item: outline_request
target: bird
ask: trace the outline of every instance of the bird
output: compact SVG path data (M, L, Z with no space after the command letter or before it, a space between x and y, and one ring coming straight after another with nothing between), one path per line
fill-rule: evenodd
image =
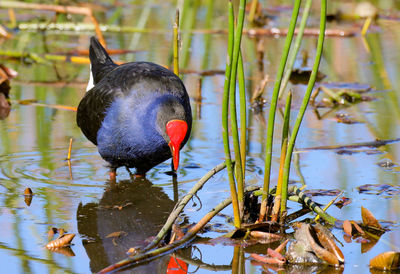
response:
M181 79L170 70L152 62L131 62L118 65L114 63L104 48L95 37L91 37L89 50L90 68L90 77L86 92L78 105L76 118L77 124L83 133L98 149L99 154L107 162L110 169L110 179L115 179L117 168L124 166L129 169L136 168L136 176L144 176L152 168L172 157L171 167L174 174L178 170L180 150L187 142L191 132L192 122L192 116L189 96Z

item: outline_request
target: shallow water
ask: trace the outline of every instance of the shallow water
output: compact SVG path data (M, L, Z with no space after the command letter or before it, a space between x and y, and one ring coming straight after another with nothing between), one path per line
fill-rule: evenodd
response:
M126 250L133 246L140 246L157 233L173 207L175 201L186 193L198 179L224 159L220 124L221 101L224 77L220 75L203 77L201 87L201 103L197 100L199 76L191 73L183 78L191 99L194 121L191 138L183 150L176 184L166 173L170 168L169 160L151 170L145 180L132 181L128 172L122 168L118 172L118 186L108 183L108 170L96 149L82 134L75 124L75 112L31 105L20 105L14 102L9 117L0 122L0 222L2 229L0 240L0 261L2 272L17 273L86 273L96 271L125 257ZM299 166L308 189L341 189L353 202L341 210L333 205L328 212L339 219L361 220L360 206L370 209L389 231L367 253L362 243L344 243L342 230L332 229L337 238L345 244L342 248L346 261L344 273L367 272L369 260L381 252L399 249L400 201L398 197L400 169L399 164L400 142L394 142L378 149L366 147L350 150L354 153L338 154L336 150L316 150L308 148L329 145L339 145L400 138L400 84L399 79L400 57L399 53L400 31L398 22L379 21L380 28L368 34L365 40L358 36L347 38L327 38L320 70L328 76L322 82L359 83L374 88L366 94L377 99L334 111L321 120L311 108L307 111L296 146L300 157ZM2 59L1 63L18 71L20 76L12 81L11 100L37 99L40 103L76 106L84 93L88 76L88 66L60 62L50 65L27 64L18 60ZM154 3L149 9L151 16L148 27L167 30L164 34L141 34L136 47L139 51L132 56L122 55L112 57L117 60L144 60L167 64L171 38L169 31L175 7L167 3ZM2 41L2 48L43 53L65 52L76 48L87 49L89 33L78 34L19 32L10 40ZM249 110L249 131L246 181L250 185L261 185L263 179L267 104L260 115ZM192 70L225 69L226 36L195 33L192 40L191 55L187 68ZM194 199L184 211L185 223L194 223L229 194L226 171L215 175L199 193L200 202ZM205 273L211 269L229 273L234 250L232 246L196 244L177 254L186 259L198 259L204 263L196 272ZM47 241L47 232L50 227L61 227L76 235L71 248L75 256L68 256L51 252L43 248ZM260 43L264 51L263 65L272 80L275 76L284 40L266 36ZM253 38L244 37L243 48L248 90L253 90L259 80L255 50L257 41ZM226 216L232 216L230 206L212 220L210 228L201 237L216 237L233 228ZM109 48L129 48L132 34L105 33ZM164 272L170 257L166 256L132 270L145 273ZM224 4L215 4L213 28L224 29L226 20ZM145 6L137 5L135 9L122 10L122 23L133 25L129 18L137 18ZM305 85L288 85L294 92L293 118L297 113ZM358 187L366 184L391 185L390 191L378 190L360 193ZM316 37L307 37L302 48L309 52L309 64L313 60ZM335 118L336 113L346 114L363 123L350 124L338 123ZM273 157L272 183L277 181L278 155L278 141ZM199 7L197 28L205 28L206 7ZM262 268L251 264L246 252L245 272L260 272ZM34 194L30 207L25 204L23 192L29 186ZM74 138L70 168L66 158L70 138ZM293 166L290 178L299 184L300 177ZM327 27L346 28L356 23L330 24ZM380 167L378 163L389 160L395 164L391 168ZM124 231L118 239L106 238L111 232ZM269 82L264 96L268 99L274 84ZM330 197L315 197L317 202L328 203ZM283 9L280 15L288 17L291 11ZM198 267L191 263L188 271L195 271ZM278 132L281 127L281 118L277 114ZM318 109L323 114L331 109ZM57 80L65 84L52 85ZM299 206L291 203L293 210ZM0 16L7 18L3 10ZM211 39L207 51L207 39Z

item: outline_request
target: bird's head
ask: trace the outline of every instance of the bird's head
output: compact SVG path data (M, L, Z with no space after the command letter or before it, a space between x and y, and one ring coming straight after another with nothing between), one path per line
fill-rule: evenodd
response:
M161 101L160 107L157 114L157 119L161 134L168 145L171 151L172 159L172 167L175 172L178 169L179 163L180 150L186 142L190 133L191 121L187 116L184 108L180 102L176 98L168 97Z
M179 157L180 153L181 145L186 136L187 130L188 130L188 126L186 122L182 120L171 120L167 122L166 127L166 133L168 136L170 140L168 144L171 150L173 164L173 168L175 171L178 169L179 163Z

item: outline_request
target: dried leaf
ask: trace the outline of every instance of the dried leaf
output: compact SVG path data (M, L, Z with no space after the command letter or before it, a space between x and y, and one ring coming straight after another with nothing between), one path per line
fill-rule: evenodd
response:
M341 199L335 203L334 204L340 209L345 206L351 203L351 199L346 197L341 197Z
M369 210L363 207L361 207L361 212L363 223L366 226L375 228L382 229L382 228L378 221Z
M54 249L70 245L70 243L73 239L75 236L75 234L64 234L64 236L55 240L49 242L46 246L47 249Z
M275 241L282 240L283 238L281 235L272 233L257 231L251 231L250 234L250 236L256 239L261 243L269 243Z
M313 228L311 225L307 224L308 228L305 232L306 232L306 237L310 245L316 256L325 262L331 265L339 265L339 260L334 254L318 244L315 240L313 234L312 236Z
M334 254L340 263L344 263L344 257L342 252L336 244L333 236L330 231L318 223L317 225L313 226L316 231L318 239L324 248L330 252Z
M113 238L120 237L128 234L126 233L128 232L122 231L115 231L117 232L113 232L107 235L106 238Z
M378 255L372 259L370 261L370 267L375 268L386 270L400 269L400 252L390 251L389 252L385 252Z
M250 255L252 258L260 262L268 264L278 264L280 265L286 263L276 258L274 258L268 257L264 255L254 254L254 253Z
M343 229L346 234L351 236L352 234L352 225L350 221L349 220L345 220L343 223Z
M51 238L52 240L54 236L57 232L58 234L58 229L54 227L53 227L51 228L50 228L47 234L48 234L48 239L50 242Z
M365 233L363 229L354 221L350 221L351 225L352 223L352 227L354 227L361 235L365 235Z
M32 190L30 188L26 188L24 192L24 195L27 196L32 196L33 194Z

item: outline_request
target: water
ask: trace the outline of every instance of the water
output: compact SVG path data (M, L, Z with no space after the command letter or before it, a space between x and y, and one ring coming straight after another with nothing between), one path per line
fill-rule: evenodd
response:
M2 272L17 273L86 273L96 271L125 257L125 252L131 247L142 245L158 232L177 199L185 194L198 179L224 159L220 121L223 75L202 77L201 102L197 101L199 75L191 74L183 77L191 98L194 120L191 138L182 152L177 184L165 173L171 167L168 161L151 170L145 180L131 181L129 173L123 167L118 172L118 186L108 183L108 170L96 149L82 134L75 124L75 112L31 105L20 105L14 102L9 117L0 123L0 222L3 231L0 240L0 260ZM398 52L400 37L398 22L379 21L380 28L363 39L359 36L348 38L327 38L321 69L327 76L322 82L359 83L374 88L367 94L377 99L336 110L320 121L311 106L306 114L296 145L300 159L299 166L309 189L341 189L353 202L340 210L333 205L328 212L339 219L361 220L360 206L368 207L390 232L384 234L371 250L362 254L363 245L354 241L341 247L346 259L344 270L348 274L357 271L367 272L369 260L381 252L399 249L399 197L386 192L360 193L356 187L367 184L389 184L398 189L400 142L392 143L378 149L360 148L358 153L339 154L334 150L319 150L305 149L310 147L373 141L377 139L394 139L400 136L399 79L400 56ZM20 76L12 81L11 100L37 99L40 103L76 106L83 95L88 77L88 69L86 65L57 62L53 65L28 64L18 60L2 59L1 63L18 71ZM171 37L169 32L175 7L168 3L150 5L151 18L147 27L168 30L163 34L142 34L136 47L139 51L131 58L167 64ZM2 48L42 53L52 53L88 47L88 33L78 34L19 32L13 38L2 43ZM265 71L274 80L284 40L265 36L261 42L245 37L243 43L247 90L253 90L263 74L257 71L256 44L260 43L264 53L263 63ZM225 69L226 36L195 33L192 40L191 55L187 68L192 70ZM249 113L249 135L246 179L249 185L261 185L263 178L267 104L261 114ZM196 199L190 202L182 217L187 224L196 222L219 202L229 195L226 171L215 175L198 194L201 203ZM229 273L234 250L233 246L196 244L178 253L181 258L202 260L203 264L196 272L205 273L214 270ZM75 256L68 256L48 251L43 247L47 242L47 232L50 227L63 228L76 235L71 248ZM233 216L230 207L212 220L210 230L200 236L213 238L223 235L215 230L230 231L233 227L224 216ZM132 34L105 33L109 48L128 48ZM166 256L133 270L145 273L164 272L170 257ZM223 3L215 3L213 29L226 29L225 7ZM121 23L132 25L128 18L138 18L143 5L138 5L136 9L123 9ZM293 115L296 116L305 85L288 86L294 91ZM302 48L308 51L311 65L315 50L316 37L306 37ZM336 113L346 114L363 123L349 125L335 122ZM273 154L272 182L276 182L279 154L278 141ZM204 28L207 9L203 5L199 7L197 28ZM30 207L26 205L23 194L26 187L31 188L34 194ZM250 259L245 259L246 272L261 272L261 267L252 264ZM66 159L70 137L73 140L70 168ZM394 161L395 167L385 168L377 165L384 160ZM269 81L265 97L268 101L274 83ZM343 230L333 229L334 234L343 242ZM328 27L346 28L353 23L328 25ZM300 181L299 175L293 167L291 180ZM316 197L316 201L326 203L333 197ZM120 55L112 58L126 61L130 56ZM114 232L122 233L119 238L106 237ZM281 129L281 117L277 115L277 130ZM189 271L198 269L192 262ZM290 11L283 9L282 14L288 16ZM330 109L318 109L322 114ZM297 205L290 203L290 208L295 209ZM0 18L7 18L3 10ZM113 8L106 16L112 16ZM366 153L371 149L378 153ZM27 13L18 11L21 16Z

